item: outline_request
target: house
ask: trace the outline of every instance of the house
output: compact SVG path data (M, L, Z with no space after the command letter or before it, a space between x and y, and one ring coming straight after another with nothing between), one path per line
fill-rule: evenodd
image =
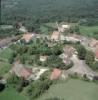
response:
M70 25L66 24L67 25L63 25L61 26L65 29L69 29L70 27Z
M81 42L82 41L82 37L80 35L74 34L69 34L71 35L67 35L65 38L65 40L73 42Z
M64 32L66 30L70 29L70 25L68 24L65 24L61 25L60 29L59 27L60 32Z
M40 56L40 60L41 62L45 62L47 60L47 56Z
M54 80L59 79L60 76L62 72L60 69L55 69L57 68L53 69L53 70L50 76L50 80Z
M13 67L10 72L18 76L19 77L23 77L21 78L28 79L32 74L32 70L24 67L22 64L15 63Z
M26 43L30 42L30 40L36 35L33 33L26 33L22 35L24 36L20 39L25 40Z
M26 65L25 68L23 64L20 64L20 62L15 62L14 65L10 71L10 73L14 74L19 77L22 78L23 78L30 81L31 80L38 80L43 73L49 70L48 68L33 67L32 69L32 65L31 67L30 65L28 69Z
M59 41L60 37L60 33L58 31L54 31L51 36L51 40L58 41Z

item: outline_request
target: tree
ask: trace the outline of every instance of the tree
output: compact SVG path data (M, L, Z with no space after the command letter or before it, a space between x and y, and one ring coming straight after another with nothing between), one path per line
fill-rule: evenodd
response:
M39 80L32 82L26 89L27 96L28 94L31 100L37 98L38 97L47 90L48 90L50 86L52 83L52 81L51 81L47 79L43 81Z
M4 90L5 86L4 84L0 83L0 92Z
M95 61L95 57L93 52L89 51L87 51L85 59L86 60L86 64L89 64L87 65L92 66L93 62Z
M19 83L20 79L21 78L18 78L14 73L13 75L9 75L8 79L7 80L8 85L11 85L15 86Z
M85 47L79 44L77 44L76 47L78 54L79 59L84 60L86 55L86 49L84 48Z
M26 87L29 83L29 82L23 78L22 77L16 87L16 90L19 92L21 92L25 86Z
M95 61L93 64L93 68L94 70L98 70L98 61Z

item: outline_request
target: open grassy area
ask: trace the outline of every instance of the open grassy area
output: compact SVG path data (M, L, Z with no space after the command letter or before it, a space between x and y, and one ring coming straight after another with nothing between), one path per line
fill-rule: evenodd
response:
M46 34L52 33L53 29L57 28L56 23L51 23L53 22L49 23L46 23L40 26L40 29L41 33Z
M1 60L5 61L8 61L12 55L13 53L13 51L9 48L7 48L3 50L1 48L0 51L0 60L3 61Z
M98 32L98 26L80 26L80 32L84 35L89 36L93 36L94 32Z
M64 100L98 100L98 91L97 93L98 89L98 85L94 83L86 82L81 80L73 79L69 79L71 80L67 80L69 81L64 83L59 83L55 85L54 85L47 91L48 92L44 94L37 100L45 100L46 98L55 97L64 98Z
M0 100L28 100L26 97L21 94L18 93L15 89L11 88L7 88L2 92L0 94Z
M11 64L10 64L6 62L0 62L0 75L4 75L4 74L8 73L11 68Z

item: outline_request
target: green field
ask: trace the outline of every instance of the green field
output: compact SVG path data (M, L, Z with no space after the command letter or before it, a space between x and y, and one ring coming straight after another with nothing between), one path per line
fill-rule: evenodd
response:
M49 22L51 23L46 23L40 26L40 29L41 33L46 34L50 35L49 34L49 33L53 33L51 32L57 28L56 23Z
M94 32L98 32L98 26L80 26L80 32L84 35L89 36L93 36Z
M11 88L7 88L2 92L0 94L0 100L28 100L26 97L21 94L18 93L18 91L17 93L15 89Z
M2 60L7 62L10 58L12 56L13 52L10 48L7 48L3 50L1 48L0 51L0 59L2 62Z
M11 64L10 64L6 62L0 62L0 75L2 75L2 76L7 73L8 73L11 68Z
M98 85L94 83L91 83L80 80L75 79L71 79L69 80L67 81L69 82L59 83L57 84L52 86L47 92L48 93L43 94L38 100L45 100L46 98L55 97L64 98L64 100L98 100Z

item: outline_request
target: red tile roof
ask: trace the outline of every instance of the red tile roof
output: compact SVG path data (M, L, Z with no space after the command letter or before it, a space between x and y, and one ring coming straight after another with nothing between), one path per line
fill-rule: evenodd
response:
M32 70L27 68L23 67L24 66L20 64L16 64L12 69L12 71L11 69L12 73L14 73L19 77L25 78L26 79L32 74Z
M32 71L26 68L23 68L20 73L20 76L26 79L32 74Z
M54 40L59 40L59 35L61 34L57 31L54 31L52 34L51 39Z
M32 37L35 35L31 33L27 33L23 35L22 39L23 39L27 42L29 42L32 38Z
M55 80L59 78L61 74L61 70L55 68L52 73L50 77L50 80Z

